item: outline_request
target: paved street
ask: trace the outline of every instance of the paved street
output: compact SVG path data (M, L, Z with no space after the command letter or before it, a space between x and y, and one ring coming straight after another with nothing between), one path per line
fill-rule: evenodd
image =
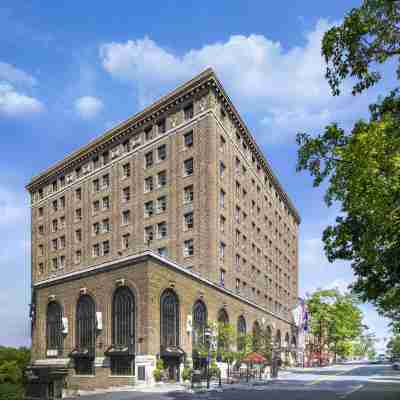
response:
M215 391L191 393L176 390L163 393L163 389L155 389L160 391L155 393L153 389L144 389L140 391L125 391L83 396L84 400L151 400L155 399L168 400L204 399L215 400L230 399L234 400L253 399L308 400L335 400L339 399L358 400L400 400L400 373L391 369L390 365L354 364L348 364L318 369L294 370L283 372L278 380L265 383L256 383L252 385L225 385L222 391Z

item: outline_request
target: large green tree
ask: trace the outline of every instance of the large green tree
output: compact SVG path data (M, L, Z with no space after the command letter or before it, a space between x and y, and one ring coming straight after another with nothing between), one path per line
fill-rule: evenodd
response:
M387 97L370 106L370 117L368 121L359 121L348 131L333 123L317 136L301 133L297 134L298 152L297 170L308 170L314 178L314 186L326 184L325 201L329 207L335 202L341 208L334 225L327 227L323 234L324 248L330 262L340 259L351 261L356 278L352 289L362 300L373 302L379 310L395 321L400 320L400 127L400 99L398 90L394 89ZM341 84L346 78L354 79L353 94L359 93L382 79L377 67L394 56L397 63L400 52L400 1L378 0L365 0L361 7L354 9L346 15L341 25L331 28L324 36L322 43L322 52L327 64L326 75L334 95L339 95ZM396 75L400 76L399 66Z

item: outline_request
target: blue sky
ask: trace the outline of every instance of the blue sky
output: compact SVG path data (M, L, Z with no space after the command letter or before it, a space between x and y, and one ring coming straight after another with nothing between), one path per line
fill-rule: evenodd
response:
M359 5L360 1L338 0L333 2L285 0L277 2L255 1L226 1L100 2L49 2L33 1L3 0L0 7L0 124L1 146L0 169L0 229L7 234L0 237L0 266L3 276L0 282L0 344L17 345L29 343L28 305L29 301L29 211L24 186L32 176L120 121L139 111L150 102L210 65L214 68L300 212L302 217L300 249L300 285L302 294L319 287L345 287L352 279L351 269L347 263L329 264L324 257L320 239L323 228L334 219L337 208L327 209L323 202L323 192L312 188L310 176L295 173L296 154L295 135L298 131L316 132L326 124L334 120L346 126L366 113L368 104L386 89L385 83L355 99L350 96L347 89L341 98L331 98L324 76L324 66L320 54L320 41L324 31L353 6ZM366 323L382 338L388 336L387 321L379 317L370 305L364 305Z

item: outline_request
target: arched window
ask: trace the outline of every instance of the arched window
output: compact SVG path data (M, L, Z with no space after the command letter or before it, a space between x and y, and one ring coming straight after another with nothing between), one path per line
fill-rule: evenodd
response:
M77 304L76 319L76 336L77 356L75 362L76 374L93 374L93 362L95 355L96 329L96 317L95 304L92 298L88 295L82 295L79 299Z
M162 294L160 303L161 307L161 347L179 347L179 304L177 296L173 290L167 289Z
M218 341L217 346L219 351L222 350L228 350L229 344L227 340L228 338L225 329L229 323L229 318L227 313L225 309L223 308L219 310L218 317ZM220 352L217 357L220 361L221 358L221 354Z
M291 346L294 350L297 346L297 341L295 336L293 336L291 342Z
M47 316L46 321L47 327L46 331L47 335L47 347L48 355L57 356L62 352L63 343L62 326L62 308L58 302L53 301L48 304L47 309Z
M111 359L111 371L112 375L132 375L134 370L135 336L135 302L133 292L127 287L120 287L115 291L112 306L112 348L108 353Z
M280 348L282 344L281 341L281 333L279 329L278 329L275 336L275 346L276 346Z
M246 331L247 331L245 318L241 315L238 319L237 326L237 345L238 351L242 351L245 349Z
M201 300L197 300L193 307L193 346L204 344L205 340L205 336L204 336L207 323L207 310L205 304Z
M285 345L286 349L289 349L290 344L290 340L289 333L286 333L285 338Z
M257 352L261 350L261 345L262 337L261 329L260 325L258 321L255 321L253 325L252 336L252 343L253 351L255 351Z

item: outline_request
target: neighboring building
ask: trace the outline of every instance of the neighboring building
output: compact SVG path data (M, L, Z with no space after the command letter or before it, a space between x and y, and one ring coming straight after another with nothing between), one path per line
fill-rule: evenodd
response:
M225 320L236 326L240 317L249 332L260 325L269 326L275 338L289 345L296 340L290 312L298 298L298 235L299 215L212 70L209 69L34 178L27 187L32 197L32 373L53 390L53 380L66 376L66 386L85 389L150 382L157 357L163 358L172 379L178 379L183 358L191 359L193 341L204 340L203 330L207 321Z

